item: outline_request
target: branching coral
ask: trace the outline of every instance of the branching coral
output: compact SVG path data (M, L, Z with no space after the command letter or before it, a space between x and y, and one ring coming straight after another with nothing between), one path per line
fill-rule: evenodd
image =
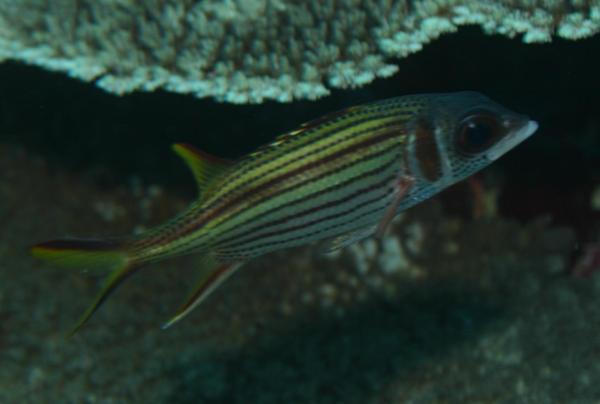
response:
M239 103L257 103L269 99L288 101L297 98L314 99L327 94L329 87L345 88L363 85L378 77L391 76L399 68L388 59L402 57L419 50L430 41L465 24L478 24L487 32L513 36L522 34L525 42L549 41L553 35L573 39L591 36L600 30L600 0L480 0L147 0L0 0L0 59L14 59L65 72L82 80L95 80L100 87L117 94L158 88Z

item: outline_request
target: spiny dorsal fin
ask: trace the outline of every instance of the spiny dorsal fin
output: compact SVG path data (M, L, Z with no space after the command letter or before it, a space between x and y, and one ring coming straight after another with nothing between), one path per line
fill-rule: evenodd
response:
M205 191L208 187L209 183L217 176L225 171L232 163L231 161L217 157L215 157L203 152L188 144L182 143L175 143L172 147L175 152L183 159L191 170L197 182L200 192Z
M264 145L249 155L252 156L259 156L289 141L294 138L299 136L310 130L314 129L320 125L329 121L333 121L337 118L343 117L345 114L349 114L362 108L361 106L353 106L334 112L327 114L323 116L303 123L295 129L284 133L278 136L270 143Z

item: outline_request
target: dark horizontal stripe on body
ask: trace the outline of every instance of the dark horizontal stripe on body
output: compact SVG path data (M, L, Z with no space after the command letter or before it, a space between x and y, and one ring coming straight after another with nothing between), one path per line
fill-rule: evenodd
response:
M360 125L379 119L383 119L390 118L390 116L385 116L378 115L355 121L350 121L347 125L329 130L324 130L320 134L318 130L307 132L316 137L305 143L299 142L291 148L284 150L286 145L279 146L281 149L277 152L286 152L283 154L290 154L304 148L309 149L315 143L323 139L345 131L354 127ZM294 163L317 154L325 152L330 148L335 146L346 140L381 128L388 125L382 125L375 128L370 128L357 132L350 131L344 136L330 143L324 148L311 150L307 153L300 155L293 159L285 160L281 164L274 167L262 175L263 177L282 169ZM234 193L242 187L249 184L241 182L241 183L216 199L206 208L211 208ZM245 170L242 176L253 170L259 169L262 165L270 163L273 161L264 161L253 166L243 167L244 162L240 168ZM397 118L400 122L404 123L404 121Z
M296 199L289 203L279 205L270 210L263 212L240 223L236 227L242 227L255 220L261 219L266 216L308 201L313 198L321 196L326 193L338 190L346 186L351 183L367 177L381 173L397 162L393 159L385 164L350 178L340 183L325 189L308 194ZM277 194L264 199L258 203L268 203L268 199L294 192L298 189L306 186L312 182L316 182L331 176L336 175L340 172L359 164L378 158L389 152L389 150L383 150L378 152L367 155L356 161L339 167L335 170L331 170L313 178L310 178L292 187L286 189ZM239 211L227 218L226 220L234 219L244 211Z
M264 229L277 225L282 224L290 220L297 219L301 217L320 210L333 207L344 203L360 195L381 187L386 183L392 181L396 174L394 174L377 183L360 189L344 197L329 201L317 206L312 207L300 212L250 228L243 233L230 237L219 242L217 248ZM349 179L343 183L308 195L293 202L293 204L281 205L274 209L263 213L260 216L272 214L275 210L280 210L318 197L324 194L344 187L350 183L360 179L381 173L397 162L392 159L389 163L370 171L358 175ZM248 220L251 221L257 219L258 216ZM247 242L249 240L243 240L241 243Z
M325 154L333 148L339 148L376 135L387 127L397 126L400 133L406 122L416 115L414 103L406 103L399 98L376 102L335 112L302 125L297 129L279 136L271 146L267 146L242 159L231 169L229 178L220 177L220 185L224 188L222 192L211 192L213 197L193 203L180 215L165 226L145 234L144 239L135 237L127 244L131 251L141 255L149 248L160 256L169 254L170 250L185 251L200 248L209 248L214 240L214 235L220 233L219 226L231 219L231 227L225 226L224 234L234 235L238 226L234 224L236 219L245 212L251 213L243 216L243 224L255 226L251 220L274 220L267 216L290 206L281 205L271 210L252 217L255 212L248 212L241 206L237 206L248 194L247 189L252 183L259 185L252 192L256 192L285 180L299 171L310 169L307 164L290 174L280 173L284 168L294 164L303 164L307 158L320 159L313 164L321 164L325 161L332 161L341 154L320 157L317 153ZM283 191L281 185L273 193L277 192L285 199L292 200L293 205L304 203L299 209L311 206L310 198L327 198L314 193L299 200L287 195L303 186L307 186L306 193L311 191L309 181L321 179L320 189L328 186L326 177L335 175L338 171L338 166L344 163L340 161L326 167L332 171L322 174L314 168L310 174L313 178L305 182L302 177L293 178L291 182L302 182ZM360 184L350 185L351 181L361 177L356 176L347 182L345 194L369 182L363 179ZM349 176L358 172L347 165L339 170L346 169ZM262 192L261 198L271 198L270 192ZM288 212L282 211L276 217L285 216ZM201 231L200 226L211 227L206 231ZM330 191L341 188L337 186L326 189ZM253 170L265 172L257 176ZM250 201L251 205L258 198L254 197ZM240 197L236 197L236 193L244 193ZM232 180L231 189L226 189ZM264 167L269 163L274 166ZM264 209L272 209L266 205ZM267 183L261 185L261 180Z
M252 243L268 237L278 236L282 236L288 233L304 229L308 227L327 222L348 215L357 210L368 205L381 200L381 196L369 199L338 213L331 214L322 218L311 220L311 221L283 229L257 235L249 239L241 241L240 245ZM392 180L395 176L391 176L375 186L369 188L369 192L373 192L378 189L385 188L384 184ZM270 245L270 243L262 245ZM389 190L388 192L385 194L389 194ZM299 236L301 238L305 237Z
M414 114L411 112L403 114L398 112L386 111L386 108L380 108L373 112L373 108L365 108L371 104L366 104L358 108L352 107L327 115L301 125L298 129L290 131L278 137L270 145L269 143L250 155L255 157L247 162L254 161L264 153L271 151L280 151L276 148L288 146L287 142L275 147L269 147L275 143L282 137L288 137L291 139L298 140L295 145L287 150L285 150L287 154L292 153L301 148L309 147L316 142L337 133L342 132L355 126L379 119L386 119L394 117L400 121L404 122L405 118L409 118ZM349 120L346 125L328 130L326 128L345 119ZM299 142L310 135L315 137L306 143ZM289 134L299 131L297 134L291 135ZM249 170L257 167L248 167ZM275 169L283 168L280 166ZM342 116L347 113L347 116ZM355 120L350 119L355 118Z
M326 232L343 226L350 222L357 222L364 217L375 214L385 209L385 207L378 207L368 211L355 217L350 221L323 228L313 232L283 240L273 241L274 242L260 244L252 247L240 250L231 250L231 252L218 253L218 256L224 258L233 258L244 257L248 255L253 256L254 252L268 246L279 245L313 237ZM375 198L355 208L363 207L373 203L381 198ZM341 234L349 233L366 226L364 224L353 229L348 230ZM312 241L319 241L316 239Z
M217 208L219 212L206 216L198 216L199 220L195 225L193 220L191 221L177 230L181 233L181 237L193 232L200 227L203 226L222 211L229 207L229 205L218 207L218 202L223 201L226 197L226 196L234 193L243 186L247 186L246 182L241 184L226 193L215 200L209 205L202 208L207 212ZM359 136L366 133L386 127L391 125L382 125L375 128L366 129L359 132L352 132L338 140L329 144L327 148L314 150L295 159L289 160L286 164L278 166L278 170L292 163L311 156L315 154L320 153L352 137ZM171 237L165 237L167 243L180 236L180 233ZM242 195L235 199L233 203L235 203L246 195ZM305 166L297 168L294 172L295 173L304 169ZM271 184L267 183L262 186L268 186ZM271 182L278 179L276 176ZM275 171L273 168L269 173ZM254 189L249 192L256 192ZM364 122L368 122L370 120L364 120ZM315 163L318 163L323 160L320 160ZM340 131L339 127L336 131ZM184 230L187 228L191 228L188 230ZM353 124L348 127L354 126ZM268 163L267 161L262 164ZM257 169L258 167L253 168ZM245 175L246 173L241 174Z
M378 128L378 130L390 126L394 129L385 132L379 135L365 140L359 143L351 145L333 154L323 156L321 159L306 164L291 171L284 172L279 176L272 179L252 189L247 190L230 201L216 209L211 210L209 215L203 218L185 231L180 232L177 237L184 236L191 233L200 228L229 209L250 197L254 194L259 193L284 181L289 178L306 171L361 149L362 148L368 147L391 138L400 134L397 125L385 125ZM335 174L335 170L327 174ZM369 129L370 132L377 129ZM315 180L312 177L310 181ZM356 162L351 163L356 165Z

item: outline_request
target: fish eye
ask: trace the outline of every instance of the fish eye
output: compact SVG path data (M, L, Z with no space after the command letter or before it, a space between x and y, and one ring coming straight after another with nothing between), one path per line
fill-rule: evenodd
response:
M456 133L456 145L459 151L466 154L476 154L484 151L494 144L501 134L502 130L502 125L496 117L488 113L482 112L466 116L459 124Z

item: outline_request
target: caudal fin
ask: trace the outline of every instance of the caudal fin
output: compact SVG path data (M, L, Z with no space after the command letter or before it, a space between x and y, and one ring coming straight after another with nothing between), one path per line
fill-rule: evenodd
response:
M76 323L69 333L70 336L74 334L84 325L107 298L123 280L134 272L135 267L122 244L116 242L96 240L55 240L35 245L31 249L31 255L53 265L67 269L74 269L106 272L110 273L105 279L103 287L97 295L93 302Z

